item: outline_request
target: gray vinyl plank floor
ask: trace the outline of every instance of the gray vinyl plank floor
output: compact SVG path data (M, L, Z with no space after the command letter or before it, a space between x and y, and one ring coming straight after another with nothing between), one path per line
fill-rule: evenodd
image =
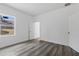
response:
M31 40L18 44L14 45L3 48L0 48L0 56L79 56L79 53L71 48L71 47L63 45L53 43L40 40L41 41L37 40L39 41L32 40Z

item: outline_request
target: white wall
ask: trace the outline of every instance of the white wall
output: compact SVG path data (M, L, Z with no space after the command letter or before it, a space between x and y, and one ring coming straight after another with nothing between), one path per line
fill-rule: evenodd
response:
M70 15L69 22L69 26L70 34L69 45L74 49L79 52L79 12L75 14L71 16Z
M56 10L58 11L51 12L38 16L37 15L37 20L40 21L41 25L41 39L44 40L51 42L62 44L63 44L67 45L68 37L68 33L67 35L68 29L68 20L64 10Z
M40 21L41 25L41 39L44 40L56 43L67 45L69 44L69 38L68 34L69 28L69 16L70 16L78 11L79 11L79 6L73 5L68 7L63 8L53 11L46 13L36 17L37 20Z
M27 15L28 14L25 14L13 8L11 8L5 5L0 5L0 13L1 13L14 16L16 17L16 36L2 37L0 37L0 48L5 46L13 44L19 42L28 40L28 25L30 21L28 20L32 20L32 17Z

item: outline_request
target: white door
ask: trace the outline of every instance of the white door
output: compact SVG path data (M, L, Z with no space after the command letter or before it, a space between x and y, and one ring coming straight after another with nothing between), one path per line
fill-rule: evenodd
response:
M79 52L79 13L72 15L69 20L69 28L70 34L69 45L74 49Z
M35 39L40 38L40 22L34 22L34 37Z
M32 22L30 25L30 29L29 27L30 31L29 29L29 35L30 39L35 39L40 38L40 22Z

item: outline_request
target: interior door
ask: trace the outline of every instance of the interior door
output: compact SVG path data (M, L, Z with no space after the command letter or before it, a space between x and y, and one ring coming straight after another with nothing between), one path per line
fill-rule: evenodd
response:
M36 39L40 38L40 22L32 22L30 25L30 31L29 29L30 34L28 35L30 35L30 39Z
M69 45L76 50L79 51L79 13L77 13L75 14L71 16L70 15L69 22L69 28L70 34Z

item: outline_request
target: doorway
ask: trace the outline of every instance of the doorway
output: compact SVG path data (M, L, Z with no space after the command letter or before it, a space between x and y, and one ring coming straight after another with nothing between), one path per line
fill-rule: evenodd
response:
M32 22L30 25L30 36L29 34L30 38L31 39L39 39L40 37L40 22Z
M35 39L39 39L40 37L40 22L34 22L34 37Z

